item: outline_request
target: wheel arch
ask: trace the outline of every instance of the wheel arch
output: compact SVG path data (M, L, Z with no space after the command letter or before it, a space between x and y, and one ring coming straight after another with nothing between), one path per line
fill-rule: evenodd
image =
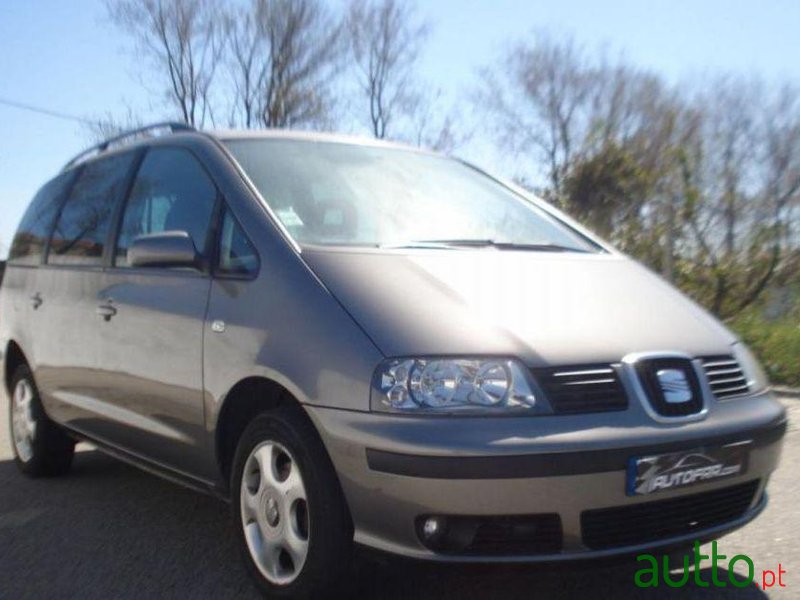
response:
M7 391L11 394L11 385L14 374L19 367L24 364L31 365L22 349L16 341L10 340L5 349L5 360L3 377L3 381Z
M237 382L224 397L214 425L214 437L216 461L223 484L226 490L230 484L231 468L238 441L248 424L258 415L276 408L288 405L296 407L308 421L316 432L316 428L302 407L302 403L285 387L274 380L264 376L251 376Z

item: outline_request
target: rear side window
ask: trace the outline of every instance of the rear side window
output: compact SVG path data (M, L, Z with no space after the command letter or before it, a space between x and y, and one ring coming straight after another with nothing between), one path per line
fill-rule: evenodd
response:
M23 217L13 241L9 254L9 262L16 264L29 265L40 264L49 234L52 228L62 200L75 174L71 172L60 175L49 182L37 193Z
M157 148L149 151L138 172L125 210L116 248L116 266L128 266L127 255L132 242L139 236L167 231L183 231L189 234L200 254L206 255L212 215L217 197L215 186L199 162L189 151L175 148Z
M62 209L52 236L48 257L48 264L85 265L101 264L115 203L122 193L128 173L135 155L131 152L107 158L88 164L81 173Z
M220 238L218 264L216 270L218 274L248 277L256 274L259 267L259 259L253 246L229 210L225 209L220 230Z

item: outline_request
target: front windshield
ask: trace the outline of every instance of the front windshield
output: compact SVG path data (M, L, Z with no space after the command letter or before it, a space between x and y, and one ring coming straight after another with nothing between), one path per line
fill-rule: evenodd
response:
M290 234L299 244L376 246L382 247L453 243L474 244L496 244L501 247L522 246L596 252L596 247L546 213L488 177L454 159L408 150L341 143L261 138L225 141L226 145Z

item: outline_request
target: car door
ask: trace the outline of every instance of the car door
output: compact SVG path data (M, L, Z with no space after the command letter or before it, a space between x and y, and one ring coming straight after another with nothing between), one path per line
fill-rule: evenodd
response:
M197 269L148 267L135 269L128 264L127 255L132 242L137 236L166 231L185 231L190 235L201 257L209 257L212 245L212 219L217 201L217 189L203 166L189 150L176 147L153 147L143 159L122 212L112 267L105 271L95 299L96 308L102 315L96 319L100 340L99 379L103 381L102 398L108 417L101 436L128 451L184 474L212 475L200 472L208 466L203 401L203 336L210 286L209 270L201 264Z
M109 255L108 241L112 227L113 215L128 183L137 155L129 151L94 160L83 167L60 210L50 237L44 265L37 269L34 288L31 298L34 308L31 321L36 379L46 408L51 417L79 431L92 434L101 428L105 414L101 400L104 382L97 378L100 353L100 335L95 298L101 284L105 261Z
M3 303L0 307L0 326L3 330L3 334L12 338L20 345L35 375L39 359L37 346L46 344L48 332L43 325L49 305L45 306L41 291L46 284L47 272L39 268L43 261L49 237L62 204L71 186L75 173L71 171L60 174L42 187L32 201L24 215L13 240L8 257L9 268L2 290Z

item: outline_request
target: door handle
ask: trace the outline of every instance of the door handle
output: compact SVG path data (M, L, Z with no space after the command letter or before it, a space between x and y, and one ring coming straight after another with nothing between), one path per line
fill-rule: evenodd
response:
M117 313L117 309L109 302L98 306L96 310L97 314L103 318L107 322L111 320Z
M36 310L43 304L43 300L41 295L38 291L34 294L30 298L31 305L34 310Z

